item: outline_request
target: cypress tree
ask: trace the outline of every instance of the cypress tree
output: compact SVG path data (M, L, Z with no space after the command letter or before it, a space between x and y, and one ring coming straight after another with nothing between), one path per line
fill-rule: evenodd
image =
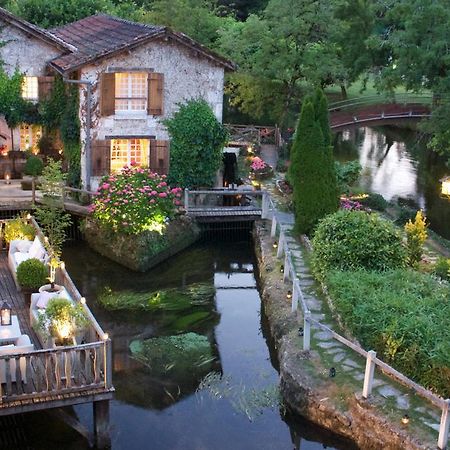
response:
M324 136L322 129L322 119L320 124L314 106L316 98L311 101L305 101L302 108L295 136L291 154L290 179L293 185L295 213L295 232L310 234L321 218L337 210L339 202L337 193L335 169L328 138ZM322 101L317 101L318 108L322 107Z

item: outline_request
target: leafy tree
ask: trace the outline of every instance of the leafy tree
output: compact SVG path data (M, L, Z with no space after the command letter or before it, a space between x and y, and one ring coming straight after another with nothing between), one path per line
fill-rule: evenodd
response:
M404 227L407 237L407 241L408 263L410 266L415 267L421 261L423 252L423 246L427 238L427 230L426 217L420 209L416 214L414 222L410 220L406 223Z
M213 185L217 171L220 167L222 160L222 149L228 137L227 130L217 119L206 101L202 99L191 100L180 106L179 111L174 114L173 118L165 121L171 140L170 162L169 183L188 188Z
M317 118L312 100L306 100L303 105L291 152L291 162L289 177L293 185L295 213L295 230L300 233L311 233L320 219L338 209L339 200L337 193L335 168L331 152L326 144L321 126Z

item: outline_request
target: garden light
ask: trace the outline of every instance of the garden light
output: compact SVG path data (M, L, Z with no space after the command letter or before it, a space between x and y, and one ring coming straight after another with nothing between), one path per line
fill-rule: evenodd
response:
M8 173L6 173L5 176L5 184L11 184L10 178L10 174Z
M284 265L281 265L280 269L280 273L284 273Z
M298 331L298 335L299 337L303 337L304 335L304 331L303 327L299 327Z
M84 305L85 303L86 305L86 298L85 297L81 297L80 299L80 303Z
M273 247L275 250L278 246L277 242L275 241L273 244Z
M286 298L289 299L293 298L292 297L292 291L288 290L287 295L286 293Z
M0 324L3 326L7 326L12 325L12 323L11 306L7 303L9 302L4 301L0 310Z
M401 422L403 425L407 425L409 423L409 419L410 420L408 415L406 414L402 417Z
M329 371L329 376L330 378L334 378L336 375L336 369L333 367L331 367Z

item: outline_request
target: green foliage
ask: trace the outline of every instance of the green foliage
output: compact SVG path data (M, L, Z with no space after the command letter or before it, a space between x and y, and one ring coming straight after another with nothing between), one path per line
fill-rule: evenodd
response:
M442 284L429 275L419 273L409 270L396 270L382 273L361 271L351 272L333 271L327 275L326 282L332 299L344 323L365 348L376 350L379 356L398 370L446 398L450 395L450 369L449 365L450 345L450 288L448 284Z
M56 161L49 159L43 171L41 184L42 200L41 204L35 208L35 215L37 220L48 240L47 250L51 259L54 260L60 257L65 239L65 232L71 223L71 218L69 214L65 212L62 196L64 183L67 176L62 172L61 161Z
M17 69L10 77L0 65L0 113L4 118L9 128L13 129L14 128L24 121L24 117L27 110L27 103L22 97L22 89L23 75Z
M50 300L43 312L39 315L37 327L43 335L49 335L56 338L65 339L72 337L77 331L86 327L89 322L87 315L83 307L80 303L75 304L66 298L56 297Z
M14 240L33 240L35 236L35 230L33 226L29 224L24 216L18 216L13 219L6 222L4 229L3 235L3 239L8 243Z
M355 160L343 163L335 160L335 166L337 182L338 189L340 193L348 193L351 185L353 185L359 178L362 168L358 160Z
M186 103L181 105L179 111L174 114L173 118L165 121L171 140L169 183L191 188L202 186L213 186L216 174L222 163L222 149L228 138L228 133L226 129L217 119L207 102L201 98L197 100L190 100Z
M381 194L373 193L368 193L367 196L360 198L359 201L362 205L371 209L374 209L381 212L385 211L388 205L388 203Z
M416 214L414 222L410 220L406 223L404 228L406 233L407 239L408 264L414 268L421 260L423 251L423 246L427 238L427 229L426 218L420 209Z
M19 284L22 288L33 289L37 289L46 283L48 279L48 268L39 260L35 258L31 258L19 264L16 271L17 279Z
M317 227L313 240L313 269L317 276L323 277L327 271L335 269L342 270L353 270L362 269L382 271L405 267L406 253L402 243L402 237L393 224L374 213L370 214L362 211L354 211L342 210L324 218Z
M44 167L44 163L43 163L42 159L34 155L30 155L27 159L23 170L23 174L35 177L41 175Z
M444 280L450 281L450 257L449 259L441 257L440 257L435 264L433 268L433 273L439 277Z
M177 208L181 203L181 188L171 188L165 180L165 175L160 176L149 169L145 169L138 167L125 167L120 174L114 174L103 179L93 203L90 209L95 220L105 229L115 233L132 234L137 234L147 231L155 232L162 235L169 220L174 218Z
M336 182L336 176L333 158L330 147L325 144L322 129L326 130L325 126L324 113L320 112L316 113L312 101L304 101L291 152L291 164L289 168L289 180L293 184L295 215L295 230L300 233L311 233L320 219L338 209L339 203ZM326 108L326 104L318 101L318 106ZM320 118L320 122L316 119Z
M115 292L108 288L99 296L98 300L105 308L113 310L130 310L153 311L180 311L192 308L194 306L210 305L215 293L214 285L198 283L192 284L183 289L174 288L142 293L138 292L125 291Z

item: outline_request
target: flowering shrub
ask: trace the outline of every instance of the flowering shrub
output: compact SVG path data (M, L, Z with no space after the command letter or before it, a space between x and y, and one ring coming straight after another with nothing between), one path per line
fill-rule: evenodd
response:
M254 157L250 166L253 171L261 171L266 169L267 167L267 165L265 161L258 157Z
M366 208L359 202L347 197L341 197L340 200L340 208L345 210L356 211L366 211L370 212L370 209Z
M130 234L136 234L147 230L162 233L166 224L175 214L181 202L182 189L178 187L172 188L167 184L165 175L158 175L150 170L134 166L130 167L125 166L120 174L114 174L103 178L90 209L91 214L99 223L115 232Z

